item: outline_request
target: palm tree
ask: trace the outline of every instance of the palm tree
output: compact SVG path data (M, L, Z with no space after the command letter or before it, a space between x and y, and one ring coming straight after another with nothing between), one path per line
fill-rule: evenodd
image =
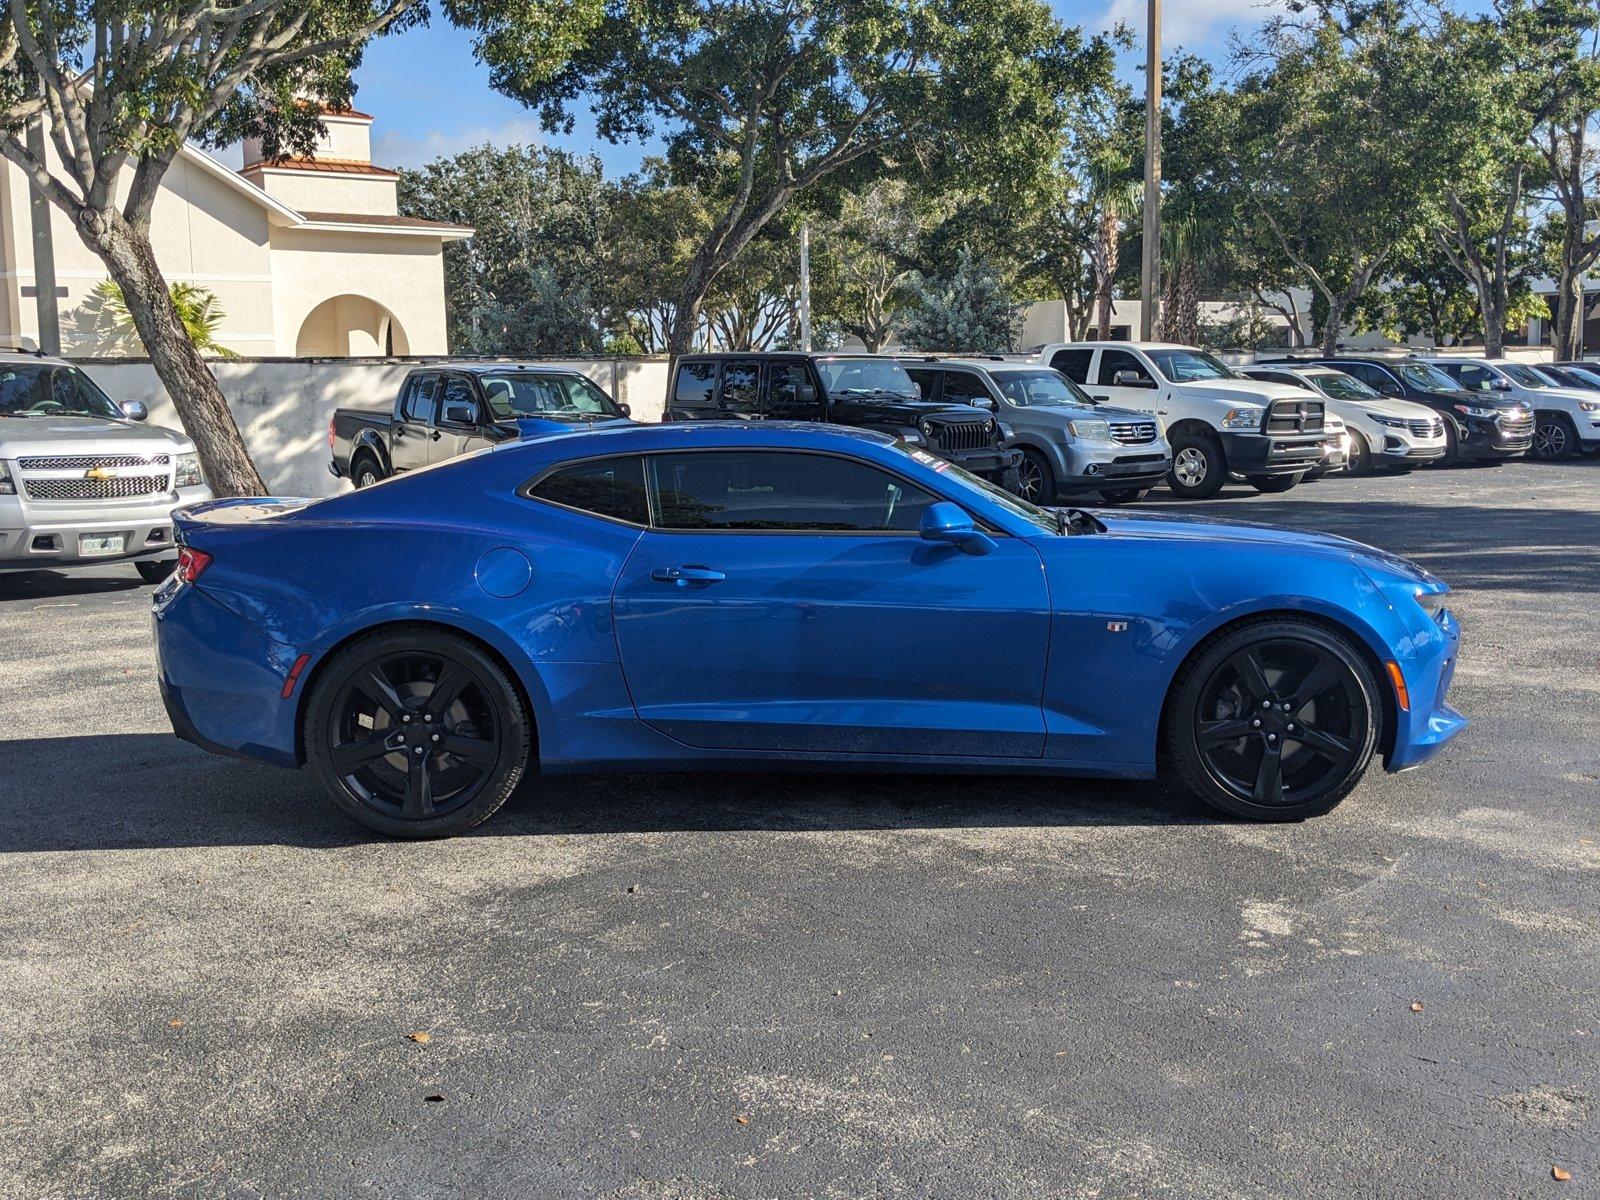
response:
M1088 250L1093 273L1097 337L1101 340L1109 339L1115 281L1118 271L1123 220L1136 209L1140 192L1137 181L1130 178L1127 164L1106 157L1095 162L1090 166L1089 183L1091 201L1096 213L1095 233Z
M208 289L187 281L175 281L169 287L173 304L189 338L198 352L223 357L237 357L236 352L217 341L217 332L226 315L214 294ZM110 278L97 285L95 292L102 300L113 321L124 334L135 337L133 320L119 286Z

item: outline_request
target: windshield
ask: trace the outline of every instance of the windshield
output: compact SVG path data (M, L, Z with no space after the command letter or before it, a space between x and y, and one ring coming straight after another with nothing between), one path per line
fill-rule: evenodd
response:
M1062 406L1087 407L1092 405L1092 401L1077 385L1057 371L1042 369L1029 371L1012 371L994 372L991 376L1002 394L1010 403L1018 407L1049 407Z
M1500 363L1495 366L1502 374L1520 386L1535 389L1546 389L1557 386L1531 368L1520 364L1512 363Z
M1407 384L1419 390L1439 392L1457 393L1465 390L1448 374L1428 364L1411 362L1396 364L1393 368Z
M1340 372L1330 372L1326 374L1318 373L1306 377L1324 394L1333 398L1365 401L1382 398L1377 391L1354 377Z
M1182 349L1146 350L1147 356L1152 360L1160 373L1171 382L1179 383L1215 379L1236 379L1241 377L1212 355L1201 351Z
M1561 368L1576 380L1577 385L1587 388L1594 388L1600 385L1600 370L1588 367L1567 365Z
M1052 534L1062 532L1061 524L1055 515L1034 505L1014 494L920 448L913 447L902 441L896 441L894 445L896 449L937 472L956 489L965 491L979 498L999 505L1011 513Z
M622 411L601 389L582 376L533 372L509 372L480 377L484 396L494 419L539 418L580 421L624 417Z
M817 360L815 365L822 379L825 389L830 395L887 393L913 399L921 397L919 389L899 363L891 359L877 358L833 358Z
M0 366L0 415L20 417L37 416L71 416L104 419L121 419L123 414L116 404L79 368L44 364L25 364L7 363Z

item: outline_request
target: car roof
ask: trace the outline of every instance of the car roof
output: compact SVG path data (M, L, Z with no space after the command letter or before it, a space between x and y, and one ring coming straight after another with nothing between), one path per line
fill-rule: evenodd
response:
M432 372L447 370L476 374L513 371L520 371L557 374L584 374L577 367L535 362L524 362L513 360L501 360L489 362L475 361L465 362L441 360L437 362L420 364L414 367L411 373Z
M904 356L884 353L844 350L814 351L791 351L715 351L697 352L680 356L679 361L733 360L744 361L752 359L783 359L806 360L834 358L873 359L888 361L900 361Z
M544 437L501 443L490 452L497 454L515 453L537 447L540 454L553 460L693 448L723 448L852 449L863 443L890 445L895 440L886 434L854 427L806 422L723 420L643 423L552 434ZM568 446L574 453L560 453Z
M1195 351L1200 348L1184 344L1167 342L1107 339L1103 341L1099 340L1060 343L1056 348L1085 349L1108 348L1151 350L1184 350Z
M902 355L897 358L904 365L913 365L926 368L947 367L989 372L998 371L1030 371L1035 372L1048 369L1037 362L1003 357L958 357L910 356Z
M8 365L37 365L44 364L54 366L69 366L74 365L62 358L49 356L22 349L14 349L0 352L0 363Z
M1345 374L1335 368L1316 363L1304 364L1296 364L1281 362L1267 361L1253 363L1238 369L1247 374L1253 371L1277 371L1295 375L1318 375Z

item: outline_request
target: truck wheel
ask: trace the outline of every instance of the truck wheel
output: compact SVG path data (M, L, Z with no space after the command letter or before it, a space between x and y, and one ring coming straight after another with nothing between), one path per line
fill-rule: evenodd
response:
M1577 452L1578 442L1576 431L1565 413L1539 412L1536 417L1536 422L1531 449L1533 457L1547 461L1559 461L1573 456Z
M370 486L383 478L381 472L373 458L367 454L360 454L352 467L351 476L354 487L358 489Z
M154 560L137 560L134 565L140 577L144 582L152 584L160 584L169 576L175 567L177 562L175 558Z
M1142 500L1149 494L1150 488L1122 488L1118 489L1101 489L1099 495L1106 504L1116 505Z
M1014 491L1020 497L1036 505L1047 505L1054 502L1056 491L1056 483L1053 472L1047 460L1035 450L1024 448L1020 464L1015 469L1017 485Z
M1169 489L1182 499L1208 499L1214 497L1222 488L1227 479L1228 469L1221 445L1214 437L1190 434L1180 436L1173 440L1173 466L1167 478Z
M1265 494L1277 494L1286 492L1299 484L1304 479L1304 472L1295 474L1274 476L1248 476L1248 482L1258 491Z

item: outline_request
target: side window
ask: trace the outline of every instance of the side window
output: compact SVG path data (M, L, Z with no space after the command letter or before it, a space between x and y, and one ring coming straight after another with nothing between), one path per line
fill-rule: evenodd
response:
M556 504L601 516L645 526L649 519L642 458L631 456L582 462L556 470L528 489L527 495Z
M1488 392L1493 390L1494 375L1486 369L1475 365L1465 364L1448 366L1443 368L1450 374L1467 390L1477 392Z
M1132 371L1140 379L1149 383L1151 375L1141 362L1130 352L1119 349L1107 349L1102 351L1098 371L1099 386L1115 386L1114 381L1119 371Z
M723 411L744 414L754 414L759 412L761 365L759 361L726 361L723 367L719 401L719 406Z
M944 383L942 397L944 402L972 404L979 403L992 408L993 400L982 380L976 375L968 372L946 371L944 375Z
M717 369L715 361L696 361L680 363L672 402L673 406L692 407L709 407L712 402Z
M433 421L434 406L433 402L437 375L425 375L413 376L408 385L408 389L402 408L402 414L405 420L430 425Z
M655 455L650 459L658 505L658 525L673 529L872 532L915 532L934 496L877 468L850 459L805 453L737 451Z
M933 402L937 397L937 387L939 372L926 368L918 368L906 367L907 373L917 385L922 399Z
M1051 367L1065 375L1074 382L1082 385L1088 383L1088 375L1093 349L1075 348L1058 351L1052 358L1050 363Z
M465 378L458 375L449 375L442 377L438 407L439 419L443 420L444 413L449 405L472 405L476 403L472 384Z
M820 397L814 393L807 401L800 397L801 389L810 385L806 365L800 362L776 361L768 366L768 401L767 412L770 417L789 420L821 420Z

